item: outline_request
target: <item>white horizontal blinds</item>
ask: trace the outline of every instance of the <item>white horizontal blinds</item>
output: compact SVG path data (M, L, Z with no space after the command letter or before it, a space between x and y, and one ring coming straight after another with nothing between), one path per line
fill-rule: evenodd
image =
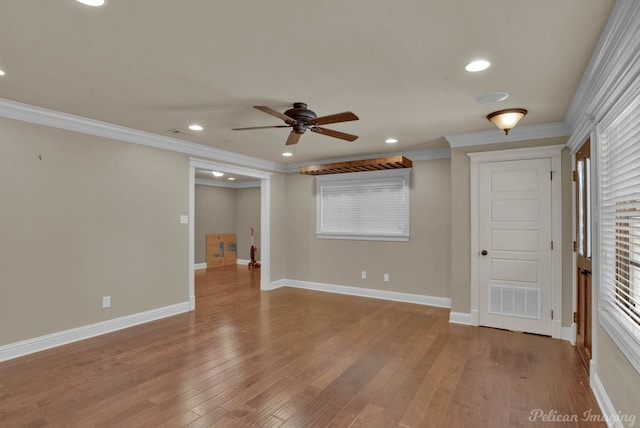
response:
M336 185L327 184L322 187L322 231L326 233L388 235L403 234L405 227L403 178L397 177L392 181L388 180L377 182L359 182L346 185L342 184Z
M361 239L390 239L407 240L409 235L409 171L394 170L345 174L317 177L317 233L319 237L334 238Z
M601 147L602 246L603 256L602 274L603 306L626 327L634 338L640 342L640 99L634 102L613 122L601 130L599 142Z

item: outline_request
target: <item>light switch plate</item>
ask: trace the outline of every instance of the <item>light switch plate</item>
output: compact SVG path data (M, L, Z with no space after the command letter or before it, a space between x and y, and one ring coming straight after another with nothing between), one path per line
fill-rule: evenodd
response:
M189 219L188 215L181 215L180 218L180 224L188 224L189 220Z

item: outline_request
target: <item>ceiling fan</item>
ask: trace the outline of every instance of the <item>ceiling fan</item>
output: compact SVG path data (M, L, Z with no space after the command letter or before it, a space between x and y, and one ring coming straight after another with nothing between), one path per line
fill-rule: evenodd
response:
M281 119L287 124L285 125L265 126L238 128L234 128L231 130L248 130L274 128L292 128L291 132L286 142L286 145L292 145L298 143L301 136L308 130L319 134L354 142L358 136L325 128L319 125L359 120L358 116L351 112L345 112L319 117L312 111L307 108L307 103L296 102L291 109L286 110L284 114L277 111L266 106L254 106L254 108Z

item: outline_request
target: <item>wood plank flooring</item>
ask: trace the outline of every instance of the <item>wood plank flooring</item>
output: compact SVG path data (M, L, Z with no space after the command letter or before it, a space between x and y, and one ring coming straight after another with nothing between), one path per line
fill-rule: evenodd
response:
M0 427L10 427L428 427L607 426L581 420L585 411L600 414L576 351L567 342L544 337L448 323L448 309L287 288L264 292L259 291L259 271L240 266L197 271L196 276L197 307L195 311L1 363L0 364ZM565 416L576 420L558 424L530 418L535 408L547 415Z

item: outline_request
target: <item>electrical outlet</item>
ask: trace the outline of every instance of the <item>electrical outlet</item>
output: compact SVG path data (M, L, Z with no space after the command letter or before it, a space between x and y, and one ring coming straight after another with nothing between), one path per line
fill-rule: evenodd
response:
M109 308L110 306L110 296L104 296L102 299L102 308Z
M367 274L366 271L362 271L361 274L361 279L363 279L363 280L367 278Z
M388 273L384 273L384 282L389 282L389 275Z

